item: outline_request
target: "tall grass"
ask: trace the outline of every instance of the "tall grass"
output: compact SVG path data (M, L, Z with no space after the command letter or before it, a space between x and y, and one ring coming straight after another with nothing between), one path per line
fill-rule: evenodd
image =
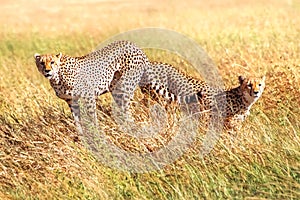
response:
M226 2L213 2L205 5L193 2L185 3L180 1L139 3L95 3L81 4L74 0L73 5L63 1L52 8L64 8L65 12L58 16L43 7L45 16L37 13L40 9L31 2L23 8L24 17L2 10L2 16L9 17L1 26L0 58L0 199L198 199L264 199L300 199L300 193L300 91L300 49L299 44L300 32L297 24L300 24L299 5L295 0L291 5L274 1L263 1L271 4L267 6L260 2L227 0ZM110 168L97 160L77 139L77 135L69 109L65 102L58 99L46 80L38 72L35 66L33 56L34 52L45 53L56 53L60 51L70 55L82 55L91 51L102 41L113 34L134 28L147 26L160 26L173 29L192 37L204 48L215 62L227 86L237 85L237 75L267 75L266 88L261 99L254 105L250 116L233 141L229 142L231 136L224 133L213 150L208 156L201 158L192 149L175 162L158 171L143 174L124 172ZM110 94L100 97L102 113L110 113ZM165 55L152 54L149 58L163 61L171 59ZM108 130L114 129L113 124L108 117L103 125ZM115 12L121 12L122 20L116 17ZM173 64L182 67L180 62L175 59ZM76 16L81 9L85 17ZM115 130L114 134L122 134ZM26 16L31 20L26 22ZM70 24L75 20L79 22ZM45 5L51 4L46 1Z

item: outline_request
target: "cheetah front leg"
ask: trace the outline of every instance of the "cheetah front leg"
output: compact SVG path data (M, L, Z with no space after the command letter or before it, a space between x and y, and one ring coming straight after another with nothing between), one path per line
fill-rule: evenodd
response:
M98 125L96 113L96 97L92 95L91 96L87 96L81 97L79 101L80 101L81 115L81 124L83 127L85 132L86 131L91 131L91 129L95 129L93 130L96 131L98 126L96 125ZM85 130L86 129L88 130Z
M71 99L66 99L66 101L70 109L74 119L76 127L81 134L83 133L83 130L81 124L80 109L78 101L78 98L73 98Z
M94 96L85 97L80 98L77 98L67 99L66 102L67 102L69 106L75 122L76 127L81 135L82 133L83 135L83 127L82 125L90 127L97 127L96 107L96 100ZM81 112L80 111L80 103L82 107L82 109L83 113ZM84 121L82 121L82 117L81 114L84 114Z

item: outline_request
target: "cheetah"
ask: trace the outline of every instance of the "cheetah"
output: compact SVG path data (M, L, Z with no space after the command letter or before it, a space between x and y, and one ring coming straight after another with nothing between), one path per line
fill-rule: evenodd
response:
M157 96L161 96L170 103L175 101L181 104L188 104L197 102L200 104L196 107L199 112L212 111L217 106L224 121L224 127L228 130L238 130L241 128L241 124L250 113L250 109L255 102L261 97L265 87L265 76L259 78L255 77L250 77L246 78L242 76L238 76L239 84L237 87L231 88L224 91L211 87L205 82L184 74L171 65L166 63L155 62L151 62L152 69L150 73L154 73L156 77L151 83L153 85L145 84L141 91L150 94L151 97L157 100Z
M82 128L80 124L80 117L79 100L82 96L87 105L87 111L89 116L96 120L96 96L99 96L105 93L114 91L113 97L118 106L126 113L128 110L130 100L133 96L134 91L136 87L141 80L146 69L150 64L147 57L142 50L130 41L118 41L111 43L103 48L90 53L84 56L74 57L60 53L56 55L52 54L47 54L41 55L37 53L34 55L38 71L48 79L57 96L66 101L70 108L76 124L78 128L82 131Z

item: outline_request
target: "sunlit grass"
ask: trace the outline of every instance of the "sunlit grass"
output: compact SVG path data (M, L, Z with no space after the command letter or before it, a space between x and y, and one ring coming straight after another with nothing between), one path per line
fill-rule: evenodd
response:
M75 10L87 10L87 6L93 7L91 14L79 20L78 24L72 24L69 31L64 24L68 23L67 15L77 19L70 6L61 22L49 12L44 14L54 17L39 29L40 25L11 26L24 18L6 18L12 25L2 23L0 46L0 199L7 199L174 199L248 199L257 198L280 199L300 199L300 122L300 94L299 90L300 80L300 49L299 44L300 32L296 24L300 24L296 3L290 6L276 2L267 7L262 4L244 1L244 5L230 0L226 3L212 3L202 7L197 4L172 3L174 10L163 5L150 3L139 13L141 4L131 8L131 12L126 12L120 3L121 21L114 14L107 11L99 14L99 22L92 16L95 11L106 10L93 5L75 5ZM134 28L148 26L159 26L173 29L193 38L207 51L216 64L227 86L238 85L237 75L267 75L266 88L261 99L254 105L250 116L233 142L229 142L230 136L224 134L208 157L201 158L192 150L172 164L159 171L141 174L122 172L97 161L85 148L81 142L75 142L78 136L67 104L56 97L48 82L38 72L35 66L33 57L34 53L54 53L61 52L71 55L82 55L91 51L102 41L114 34ZM171 59L165 55L148 55L161 61L167 61L186 70L176 59ZM103 113L110 113L110 95L100 98ZM114 123L105 118L104 128L112 131ZM39 23L46 18L35 18ZM2 15L13 15L3 11ZM138 20L133 19L134 15Z

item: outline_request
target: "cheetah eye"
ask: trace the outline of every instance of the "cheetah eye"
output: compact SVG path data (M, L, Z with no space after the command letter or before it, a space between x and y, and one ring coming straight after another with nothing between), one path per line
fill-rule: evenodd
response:
M51 61L50 64L53 65L54 63L54 61Z
M259 84L259 88L261 85L262 84Z
M45 64L45 62L40 62L40 63L43 67Z

